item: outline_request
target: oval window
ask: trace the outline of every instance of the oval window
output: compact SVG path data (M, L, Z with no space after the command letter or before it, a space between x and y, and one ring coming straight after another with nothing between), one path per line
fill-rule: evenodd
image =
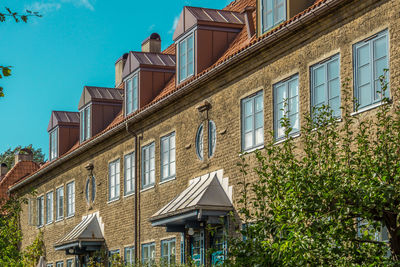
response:
M96 177L92 176L88 178L86 182L85 194L87 203L90 204L90 202L94 202L96 191L95 178Z
M210 119L208 127L209 133L208 137L209 145L209 157L212 157L214 154L216 146L216 128L215 123L211 120Z
M204 137L203 139L204 132L203 129L203 125L201 124L198 129L197 131L196 138L196 153L199 159L202 160L203 160L204 156L202 155L204 154L203 141Z

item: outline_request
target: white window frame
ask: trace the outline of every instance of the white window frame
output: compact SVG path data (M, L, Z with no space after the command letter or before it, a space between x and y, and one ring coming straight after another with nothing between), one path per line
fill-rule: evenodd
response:
M47 193L46 194L46 224L49 224L53 222L54 214L54 193L55 192L51 191Z
M125 92L126 90L125 99L125 114L126 116L138 110L139 104L139 72L135 72L132 76L127 79L126 78L125 87Z
M136 173L135 172L136 168L135 163L135 151L124 156L124 196L126 196L134 193L135 191L135 177Z
M62 220L64 217L64 186L62 186L56 189L56 221Z
M151 142L151 143L143 147L142 148L142 181L141 186L142 184L142 189L145 189L151 187L155 184L155 142Z
M120 196L120 158L109 163L109 201L111 201L118 200Z
M49 154L50 162L58 157L58 127L54 128L49 134L50 138L50 148Z
M160 161L161 179L159 180L164 181L169 180L175 178L176 174L176 136L175 132L173 132L165 136L161 137L160 144ZM166 142L168 147L164 147L164 142ZM164 161L166 161L165 163L164 165ZM166 168L166 170L163 169Z
M183 37L178 41L176 46L177 48L177 69L178 81L179 83L193 76L195 72L195 30L192 30ZM182 56L181 45L185 44L186 51L185 51L184 55L186 55L186 60L185 65L183 69L185 70L185 75L181 75L181 54ZM192 38L192 57L187 57L188 51L187 46L189 38ZM191 63L192 65L192 69L191 73L188 73L188 68Z
M263 146L264 142L264 94L263 89L251 95L246 97L241 100L241 137L242 151L248 151ZM252 112L250 115L246 115L245 107L248 102L252 102ZM252 142L252 146L246 146L246 134L251 134ZM257 102L261 97L262 110L256 112L255 110ZM256 127L256 120L257 116L262 116L262 126ZM251 119L252 123L251 129L246 131L246 119ZM261 139L258 143L257 140L256 135L258 130L262 132Z
M311 79L310 83L311 91L311 113L314 107L322 104L330 107L333 113L333 116L337 117L341 117L341 111L340 107L341 103L341 99L340 70L340 54L336 54L310 67L310 73ZM320 87L323 86L325 96L324 103L316 103L316 87ZM324 81L321 85L316 85L316 77L315 72L316 74L317 69L321 69L322 67L324 74ZM334 77L329 77L330 75L329 69L329 65L334 63L336 60L338 68L337 71L338 75ZM337 81L339 93L338 96L331 97L331 84ZM336 110L333 110L331 103L334 98L339 98L339 105Z
M390 68L389 67L389 33L387 29L386 29L368 38L353 45L354 79L354 95L357 102L360 103L361 95L361 90L360 88L370 83L370 96L371 102L364 105L359 104L358 109L362 109L375 104L379 103L382 99L382 94L380 97L376 97L380 88L380 84L379 75L375 75L384 70L378 69L377 70L376 61L386 58L386 69ZM386 43L386 55L378 59L375 58L375 51L374 45L376 40L377 41L381 39L385 39ZM362 48L368 46L369 50L369 62L359 67L360 61L358 54L358 51ZM360 80L359 69L368 66L369 66L369 70L368 77L370 77L369 82L363 84L359 84ZM387 89L385 97L390 97L390 91L388 87ZM355 107L355 111L357 111L357 104ZM388 82L389 78L390 77L386 77ZM386 74L389 76L389 73Z
M260 21L262 32L263 33L264 33L280 24L281 23L287 20L288 15L287 14L287 0L281 0L283 1L277 0L260 0ZM267 25L264 21L265 17L266 17L265 13L269 11L266 10L265 1L267 1L272 2L273 8L268 12L271 12L273 17L273 20L272 25ZM284 18L279 18L277 15L277 11L279 2L282 2L285 14Z
M67 217L73 216L75 213L75 182L73 181L71 182L70 182L66 185L67 193L67 199L66 197L67 203Z
M297 115L298 125L298 129L293 129L290 135L295 135L300 132L300 108L299 85L299 75L295 74L286 79L283 80L273 85L274 95L274 134L275 140L281 140L285 138L285 134L278 135L278 130L281 126L281 122L277 112L281 112L278 108L279 103L284 105L284 116L287 116L292 124L291 116ZM281 102L277 103L277 89L282 86L286 87L285 88L286 96ZM293 82L297 80L297 93L294 97L290 93L289 83ZM297 98L297 110L292 113L292 109L290 101L294 99Z
M37 227L42 227L44 224L44 197L43 195L38 197L37 198Z
M90 104L81 109L80 112L80 141L83 142L87 140L91 137L91 119L92 109Z

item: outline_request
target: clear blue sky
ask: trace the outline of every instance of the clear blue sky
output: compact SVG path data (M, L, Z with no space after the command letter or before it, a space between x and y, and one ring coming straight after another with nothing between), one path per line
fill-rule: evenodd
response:
M85 85L110 87L114 86L114 63L123 53L132 50L140 51L142 41L153 32L160 33L163 50L172 43L173 27L184 5L214 8L222 8L228 4L230 0L171 0L167 1L109 0L6 0L1 2L0 10L4 11L3 5L19 12L28 9L41 12L43 18L32 18L26 23L14 23L11 19L0 24L0 65L13 65L12 76L0 80L0 86L4 87L5 98L0 98L0 153L11 147L33 144L35 148L42 148L48 157L48 138L47 127L52 110L76 111L82 90Z

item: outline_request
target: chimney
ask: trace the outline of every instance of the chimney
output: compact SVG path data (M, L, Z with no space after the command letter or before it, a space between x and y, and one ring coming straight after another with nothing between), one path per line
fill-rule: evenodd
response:
M241 13L244 14L245 20L248 36L249 40L255 33L255 27L253 17L253 13L256 9L255 7L251 6L246 6Z
M8 170L7 164L3 163L1 163L0 168L0 182L6 174L7 174Z
M21 149L18 153L15 154L15 160L14 164L16 164L21 161L33 161L33 154L31 150L27 148L23 148L25 149Z
M116 61L115 66L115 86L116 88L121 84L122 80L122 75L124 66L128 56L128 53L125 53Z
M161 39L158 33L152 33L151 35L142 42L142 52L161 53Z

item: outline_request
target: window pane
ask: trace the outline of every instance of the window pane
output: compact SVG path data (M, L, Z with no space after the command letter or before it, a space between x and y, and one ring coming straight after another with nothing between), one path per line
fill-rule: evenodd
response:
M371 79L371 73L370 66L369 64L359 68L358 71L358 84L361 86L365 85L370 83Z
M249 116L249 115L253 114L253 101L249 100L245 102L244 103L244 109L245 113L244 111L245 116Z
M362 66L366 64L369 64L370 60L370 50L368 42L367 44L362 46L357 49L357 54L358 66Z
M261 127L263 127L263 113L261 112L257 113L255 115L255 129L257 129Z
M331 80L339 77L339 60L337 59L334 60L328 63L328 80Z
M252 130L253 128L253 117L246 117L245 120L245 126L244 128L245 132L248 132Z
M378 59L387 55L387 47L386 36L384 36L374 41L374 59Z
M246 133L245 136L245 148L248 149L246 148L251 148L253 145L253 136L252 132L248 132L250 133Z
M263 128L259 128L261 129L257 129L255 133L255 139L256 145L260 145L263 144Z
M315 69L314 74L314 85L317 86L324 84L326 82L325 79L325 65L324 65Z
M284 84L277 86L276 89L276 99L277 103L283 102L284 100L288 98L285 86Z

